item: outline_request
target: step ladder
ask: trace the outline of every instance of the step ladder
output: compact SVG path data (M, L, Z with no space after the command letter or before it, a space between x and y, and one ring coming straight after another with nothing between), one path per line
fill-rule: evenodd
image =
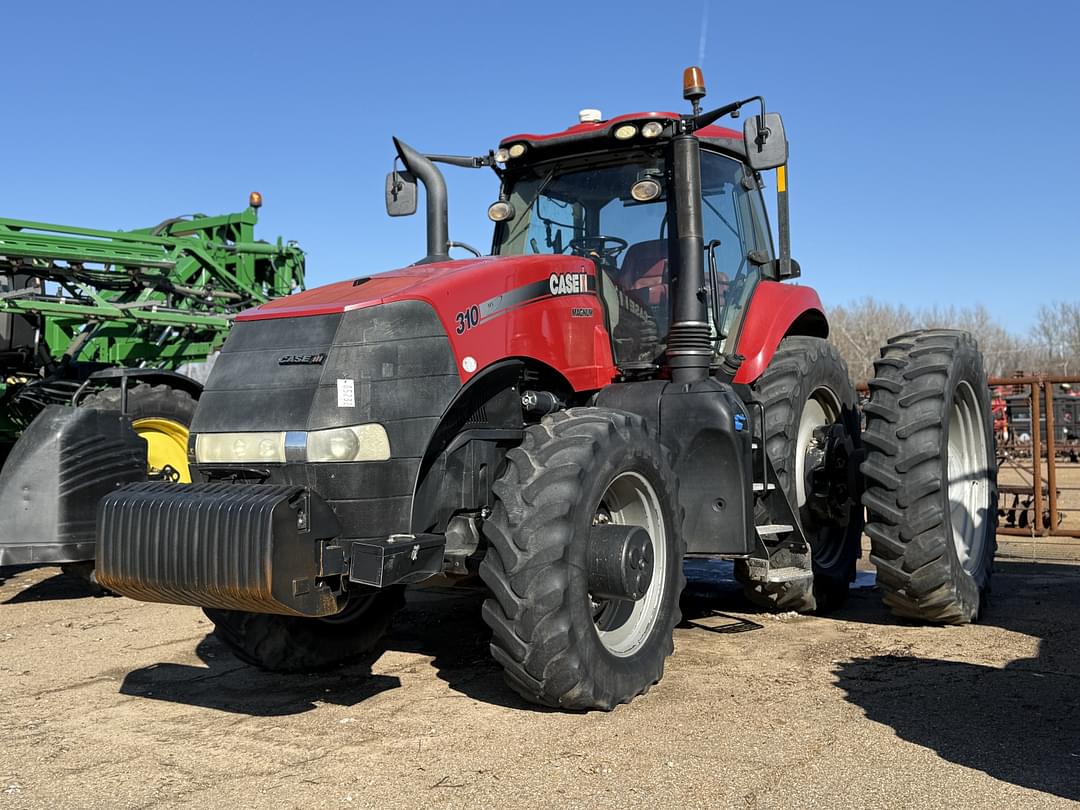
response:
M752 445L753 491L757 500L763 503L772 521L755 525L757 554L746 560L750 579L758 582L774 584L808 581L813 579L809 548L797 519L786 496L780 488L776 474L763 448L764 408L758 404L757 410L760 416Z

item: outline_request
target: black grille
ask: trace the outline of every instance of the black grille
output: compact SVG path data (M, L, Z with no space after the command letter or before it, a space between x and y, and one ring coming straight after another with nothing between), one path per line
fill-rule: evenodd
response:
M193 433L243 431L303 431L378 421L388 433L392 459L377 463L268 465L268 483L311 486L337 511L347 537L379 537L411 531L411 507L415 478L433 430L461 385L449 339L433 308L423 301L405 300L329 315L239 322L232 330L202 394L192 429ZM326 354L322 365L279 365L282 354ZM349 380L354 405L346 407L340 404L339 380Z

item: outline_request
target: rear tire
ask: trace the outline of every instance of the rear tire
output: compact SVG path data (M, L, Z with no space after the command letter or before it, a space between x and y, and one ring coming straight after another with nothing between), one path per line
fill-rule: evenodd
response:
M387 589L352 595L344 610L335 616L323 618L312 618L206 608L203 613L214 623L216 636L242 661L266 670L285 673L319 671L355 662L376 651L389 628L395 614L404 604L404 588L392 587Z
M663 448L638 416L597 408L581 408L553 414L526 431L522 445L508 452L506 470L494 486L495 505L483 531L490 544L479 573L493 595L484 603L483 616L493 633L491 652L504 669L507 683L524 698L534 703L571 710L610 709L647 691L662 675L665 660L673 651L673 629L680 619L679 597L684 586L682 524L675 479ZM654 569L650 587L639 601L595 601L589 590L588 541L593 524L604 522L647 527L651 539ZM633 612L620 614L629 605Z
M877 567L877 581L887 605L900 617L936 623L959 624L976 620L985 605L996 546L997 486L990 397L981 355L971 334L949 330L924 330L893 337L881 351L881 359L875 362L875 378L870 381L871 401L864 409L868 426L863 437L869 453L862 469L868 484L863 500L870 514L866 531L872 542L871 560Z
M863 513L859 499L857 470L846 468L836 471L847 480L838 482L829 495L834 499L832 518L823 517L812 508L807 453L815 426L841 425L851 453L850 465L857 465L861 446L859 417L854 389L849 379L846 365L834 347L820 337L792 336L783 339L769 364L753 386L755 397L765 408L765 445L780 484L799 519L811 548L813 580L766 584L750 579L747 563L737 560L734 571L749 601L773 611L827 612L843 606L861 549Z

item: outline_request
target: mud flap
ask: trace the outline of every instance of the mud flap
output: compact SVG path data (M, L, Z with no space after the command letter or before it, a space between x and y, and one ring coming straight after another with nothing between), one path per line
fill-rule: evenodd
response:
M15 445L0 472L0 565L53 564L89 561L95 558L96 516L98 501L119 485L147 479L146 443L136 434L127 418L115 412L52 405L42 410Z

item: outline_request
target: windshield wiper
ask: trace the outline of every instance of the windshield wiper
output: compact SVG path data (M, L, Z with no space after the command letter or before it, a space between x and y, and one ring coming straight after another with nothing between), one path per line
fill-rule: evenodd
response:
M541 194L553 178L557 167L553 167L548 173L535 192L529 202L523 211L531 211L533 206ZM505 241L505 244L511 244L520 233L522 226L528 224L528 218L523 216L514 231L513 230Z

